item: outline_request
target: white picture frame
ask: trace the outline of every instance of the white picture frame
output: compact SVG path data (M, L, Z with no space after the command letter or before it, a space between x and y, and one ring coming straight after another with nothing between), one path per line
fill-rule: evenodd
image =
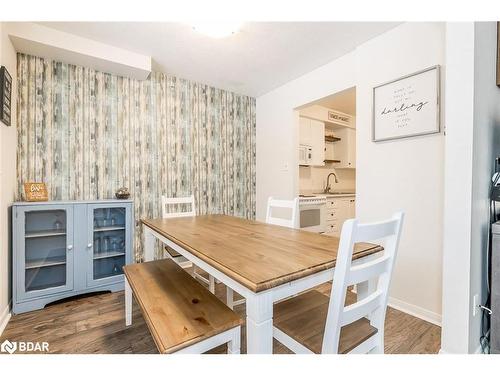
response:
M377 86L373 88L372 129L372 141L377 142L431 134L440 133L440 66L436 65Z

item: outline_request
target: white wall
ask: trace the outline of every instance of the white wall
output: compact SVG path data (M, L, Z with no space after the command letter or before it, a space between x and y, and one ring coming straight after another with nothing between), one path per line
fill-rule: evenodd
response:
M372 88L377 85L428 67L440 64L444 70L444 41L445 33L444 24L418 23L406 23L397 28L367 42L357 50L357 146L356 211L359 219L371 221L389 216L396 210L403 210L406 215L391 291L392 302L404 308L418 311L429 318L439 321L441 312L443 185L444 161L444 134L425 136L375 143L371 141Z
M10 291L10 229L9 206L14 201L16 188L16 146L17 142L16 127L16 117L15 112L17 97L16 68L17 64L16 53L7 35L5 23L0 23L0 65L6 66L13 79L12 102L14 111L10 128L0 122L0 335L9 313L9 303L11 298Z
M298 174L298 112L293 110L298 107L346 89L352 87L355 81L355 53L352 52L334 61L280 87L256 99L256 152L257 156L256 165L256 207L258 220L265 220L267 197L273 196L285 199L293 198L299 193Z
M399 209L404 209L407 215L391 291L392 302L402 308L434 321L439 321L441 313L441 276L443 196L443 165L444 143L442 134L375 144L371 142L371 88L375 85L436 64L444 65L444 23L405 23L365 43L352 52L283 86L257 98L257 219L264 220L266 198L271 195L290 198L298 193L297 140L297 122L292 109L350 87L356 86L357 92L357 167L356 171L357 213L361 220L380 219ZM283 168L287 163L288 171Z
M447 122L445 142L445 170L443 248L443 312L442 320L441 351L452 353L468 353L469 301L471 217L472 175L472 161L474 73L474 23L448 23L446 27L446 56L447 66L445 78L446 82L445 114Z

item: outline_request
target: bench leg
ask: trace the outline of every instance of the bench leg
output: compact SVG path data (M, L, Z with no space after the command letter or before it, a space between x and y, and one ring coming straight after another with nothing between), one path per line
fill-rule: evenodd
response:
M241 335L241 331L239 326L235 327L232 331L232 337L231 341L228 342L228 354L240 354Z
M132 323L132 291L128 281L126 277L125 278L125 322L126 326L130 326Z
M226 302L227 306L231 309L234 309L234 305L233 300L234 296L233 295L233 290L227 286L226 287Z

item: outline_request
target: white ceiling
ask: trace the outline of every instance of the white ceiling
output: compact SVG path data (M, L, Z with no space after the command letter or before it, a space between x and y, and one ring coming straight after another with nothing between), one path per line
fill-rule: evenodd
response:
M312 104L320 105L327 108L332 109L348 114L352 115L356 115L356 89L357 88L353 87L316 101Z
M188 24L174 23L120 22L44 22L43 25L152 57L154 70L171 74L251 96L259 96L283 84L331 61L351 51L364 42L396 26L399 23L371 22L260 22L244 23L239 32L226 38L218 39L209 38L195 31Z

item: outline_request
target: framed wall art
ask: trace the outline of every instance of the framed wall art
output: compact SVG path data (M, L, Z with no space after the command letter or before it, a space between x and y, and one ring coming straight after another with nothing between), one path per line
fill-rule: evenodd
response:
M12 83L12 79L6 68L2 65L0 68L0 121L9 127L11 124L11 111L12 105L11 101Z
M436 133L440 133L440 66L434 66L380 85L373 88L373 108L372 131L372 141L376 142Z

